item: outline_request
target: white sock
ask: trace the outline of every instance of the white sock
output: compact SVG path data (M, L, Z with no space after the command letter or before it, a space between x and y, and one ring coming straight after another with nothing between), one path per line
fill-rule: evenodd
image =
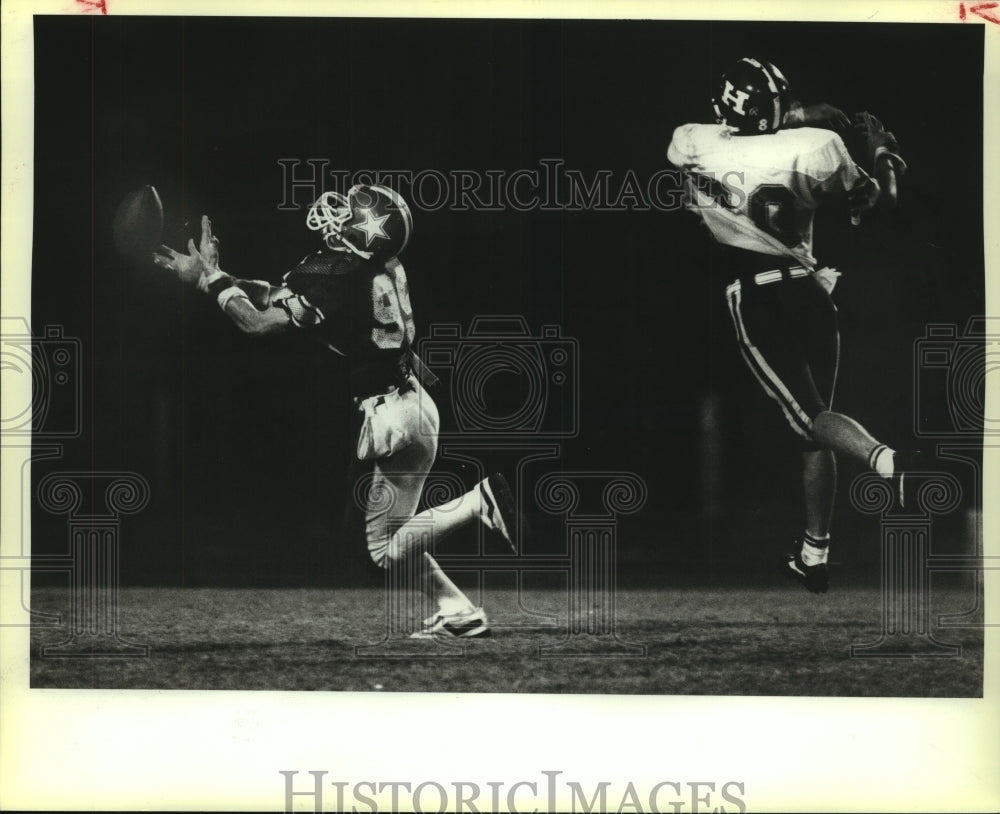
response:
M895 451L884 444L876 447L871 453L869 457L869 462L870 468L877 472L880 476L888 478L894 476L894 459Z
M496 529L497 527L495 518L499 512L499 508L486 492L487 478L478 483L474 491L476 492L480 502L479 507L480 519L487 528ZM494 519L490 519L490 504L492 504L492 512Z
M438 609L441 614L447 616L469 613L476 609L467 598L455 598L438 596Z
M435 559L428 553L424 551L423 556L429 582L428 589L437 602L439 612L445 616L465 613L473 611L475 607L468 598L443 571Z
M803 563L808 566L823 564L828 561L829 542L830 538L829 534L822 538L806 533L803 538L802 547L800 555Z

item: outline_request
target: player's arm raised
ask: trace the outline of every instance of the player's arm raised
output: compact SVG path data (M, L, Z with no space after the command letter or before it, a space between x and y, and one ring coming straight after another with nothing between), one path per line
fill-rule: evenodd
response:
M213 275L207 278L204 290L211 295L215 296L220 307L240 330L249 335L260 336L286 332L293 329L293 324L289 313L275 303L270 302L263 308L256 307L245 289L239 284L247 281L239 281L220 271L216 271Z
M879 142L877 134L874 138L866 131L881 129L881 124L869 114L857 114L855 122L840 109L827 103L805 105L793 100L783 122L784 128L817 127L834 131L852 146L858 140L853 134L859 129L866 132L860 139L879 144L888 144L888 148L883 146L884 156L875 157L874 146L870 148L866 145L861 148L872 152L872 158L867 168L858 163L858 171L861 176L847 191L852 213L852 222L859 223L860 213L877 205L887 209L893 207L898 200L897 170L901 165L905 170L905 164L898 154L898 146L892 134L887 134L887 139ZM867 126L871 120L877 124L877 128Z
M832 130L842 135L848 131L851 126L851 120L841 109L826 103L821 103L804 106L796 101L792 101L781 125L786 128L807 127L818 127Z
M885 208L892 208L897 204L899 195L899 179L906 173L907 165L901 154L900 144L892 132L887 131L879 119L867 111L855 114L851 131L847 138L847 148L860 167L877 179L883 191L879 203Z
M155 265L175 273L182 282L195 285L201 290L216 298L220 307L240 330L250 335L265 335L284 332L293 328L293 319L287 308L278 307L278 296L284 289L272 286L265 281L236 279L219 268L219 239L213 235L209 218L203 215L200 247L195 247L193 240L189 240L187 255L163 245L153 257Z

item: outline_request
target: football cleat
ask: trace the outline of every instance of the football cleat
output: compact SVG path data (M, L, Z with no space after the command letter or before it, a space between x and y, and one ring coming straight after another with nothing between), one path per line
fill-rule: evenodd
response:
M772 63L751 58L742 58L722 77L717 95L712 101L718 122L734 128L742 135L750 135L772 133L779 129L790 104L789 83L780 70Z
M826 593L829 588L829 575L828 568L826 563L809 566L804 564L799 554L788 554L782 564L782 571L787 575L799 581L812 593Z
M511 547L515 554L519 553L513 539L513 532L517 526L517 514L513 494L504 476L499 473L495 473L480 482L480 486L483 508L483 519L487 526L499 532Z
M439 612L424 620L422 629L411 634L409 638L418 639L437 639L468 638L487 637L491 635L487 617L482 608L476 608L471 611L462 613L445 615Z
M351 187L346 196L335 192L326 192L312 204L307 214L307 225L311 230L320 232L328 247L336 251L349 251L363 258L386 262L398 256L407 245L413 229L411 212L407 203L398 193L384 186L359 184Z

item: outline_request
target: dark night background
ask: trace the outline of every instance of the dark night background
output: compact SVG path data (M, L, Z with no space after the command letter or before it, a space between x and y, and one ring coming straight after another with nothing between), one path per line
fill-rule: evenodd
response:
M836 405L892 445L913 446L913 344L928 323L959 323L983 311L982 146L982 27L975 26L618 22L38 17L35 26L35 189L32 328L57 324L82 341L82 434L66 444L63 460L35 463L34 479L62 470L134 470L150 480L152 503L122 522L122 579L127 584L324 585L367 575L363 545L338 534L351 446L350 411L337 362L299 337L255 341L241 336L211 300L154 270L129 268L114 254L109 230L114 209L124 193L143 183L156 184L167 211L167 240L180 249L205 212L222 240L222 267L239 277L276 279L319 243L299 211L278 210L285 193L279 159L327 159L331 169L537 170L539 159L559 158L588 177L600 169L645 180L662 167L674 126L708 119L716 79L738 56L756 55L780 65L802 102L828 101L848 111L871 109L900 137L909 166L897 214L870 216L855 230L843 210L819 213L814 247L818 260L846 272L835 293L841 318L842 358ZM622 580L684 581L760 572L800 529L799 460L794 438L740 361L722 294L726 270L713 268L703 232L686 212L452 212L414 210L415 234L404 255L420 334L432 323L468 323L480 314L522 314L534 332L551 323L579 342L581 431L548 468L635 471L650 488L647 508L622 522L619 555ZM877 570L878 524L849 506L848 485L861 468L842 460L834 559ZM65 551L66 520L33 510L33 553ZM552 550L559 529L541 520L532 551ZM520 384L498 376L485 395L504 403ZM445 430L456 428L445 394L437 395ZM484 452L485 465L502 464L503 455Z

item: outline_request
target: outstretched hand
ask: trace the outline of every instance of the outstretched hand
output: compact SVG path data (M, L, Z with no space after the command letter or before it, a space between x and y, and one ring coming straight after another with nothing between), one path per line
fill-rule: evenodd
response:
M207 215L203 215L201 219L201 225L202 231L199 249L202 256L208 266L214 269L218 269L220 260L220 252L219 248L220 242L219 238L212 233L212 226L211 221Z
M191 239L188 243L188 254L181 253L166 245L161 245L153 255L153 261L158 267L173 272L183 283L197 285L201 278L213 271L209 267Z
M202 231L200 249L196 247L193 238L187 242L188 253L184 254L162 244L153 255L153 262L159 267L172 272L184 283L194 285L203 284L203 280L219 272L219 239L212 234L211 222L207 216L201 216Z

